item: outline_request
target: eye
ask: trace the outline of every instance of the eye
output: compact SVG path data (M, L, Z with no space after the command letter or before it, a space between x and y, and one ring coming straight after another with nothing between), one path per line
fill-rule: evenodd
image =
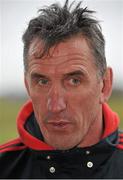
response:
M44 86L48 85L49 82L48 79L45 79L41 78L40 80L39 78L38 84L42 86Z
M70 80L69 78L69 83L74 86L76 86L80 84L81 82L79 78L71 78Z

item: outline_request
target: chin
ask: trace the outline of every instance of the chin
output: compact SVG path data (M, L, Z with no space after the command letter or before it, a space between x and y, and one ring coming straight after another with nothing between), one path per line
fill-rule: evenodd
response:
M76 146L65 146L59 145L54 147L53 145L54 149L59 150L69 150L75 147Z
M77 142L70 142L70 140L61 141L65 139L64 138L60 138L57 140L56 141L55 137L53 141L44 141L55 149L58 150L68 150L73 148L77 146L78 145Z

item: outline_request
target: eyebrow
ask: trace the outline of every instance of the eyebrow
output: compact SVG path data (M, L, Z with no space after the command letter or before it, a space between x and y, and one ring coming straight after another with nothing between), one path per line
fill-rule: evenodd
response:
M79 70L75 71L74 71L64 74L64 77L66 77L78 75L83 75L83 72ZM32 73L31 75L31 79L40 78L48 78L48 76L41 74L34 72L36 73Z
M81 71L79 70L78 70L76 71L75 71L64 74L65 77L68 76L81 75L85 74Z
M48 78L48 77L42 74L36 73L32 73L31 75L31 79L40 78Z

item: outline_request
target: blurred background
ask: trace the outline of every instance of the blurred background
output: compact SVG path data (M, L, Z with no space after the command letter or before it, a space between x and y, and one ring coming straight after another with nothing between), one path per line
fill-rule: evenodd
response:
M40 0L1 0L0 3L0 144L5 142L13 138L17 137L16 122L16 118L20 108L22 105L28 98L26 91L24 87L23 78L23 44L21 39L22 35L26 28L30 19L35 17L38 13L37 12L42 6L58 2L62 5L64 2L64 0L46 0L48 1ZM108 65L112 67L114 72L114 77L113 90L112 95L109 101L109 104L113 110L117 112L121 120L120 126L123 130L123 69L122 71L123 65L123 0L83 0L83 6L96 11L95 16L100 22L102 29L106 42L106 54ZM72 0L68 1L72 3ZM78 2L78 0L75 1Z

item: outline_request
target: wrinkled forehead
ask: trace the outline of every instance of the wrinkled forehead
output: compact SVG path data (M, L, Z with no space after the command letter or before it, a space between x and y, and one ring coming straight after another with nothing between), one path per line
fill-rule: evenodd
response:
M46 60L44 61L46 62L42 61L42 63L49 63L50 60L54 61L54 63L58 63L59 62L55 60L58 58L58 59L62 58L67 57L67 61L68 60L70 56L74 56L78 55L83 57L84 58L89 58L93 56L86 40L83 38L79 36L75 37L74 37L59 43L59 44L52 46L49 50L47 55L47 53L41 58ZM29 60L34 59L40 59L42 52L43 54L44 49L44 45L43 41L42 41L38 39L34 39L31 44L29 48L28 54L28 58Z

